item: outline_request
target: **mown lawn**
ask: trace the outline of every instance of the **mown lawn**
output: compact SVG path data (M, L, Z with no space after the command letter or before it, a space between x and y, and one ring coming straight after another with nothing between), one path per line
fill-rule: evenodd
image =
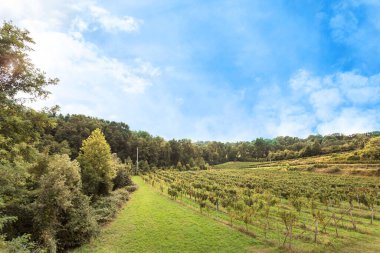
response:
M80 248L72 252L165 252L268 252L269 250L253 238L241 233L196 212L162 195L146 184L143 181L140 177L133 177L134 182L139 185L139 189L131 195L131 199L119 214L114 222L105 227L97 238L90 243Z

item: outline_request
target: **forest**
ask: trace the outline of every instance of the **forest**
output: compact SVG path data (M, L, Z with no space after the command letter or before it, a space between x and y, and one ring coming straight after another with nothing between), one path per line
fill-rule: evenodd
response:
M380 132L373 132L348 136L341 134L333 134L325 136L317 135L311 135L304 139L296 137L282 136L272 139L258 138L249 142L219 142L215 141L193 142L189 139L173 140L168 141L158 136L153 136L146 132L130 130L127 124L120 122L113 122L82 115L63 115L52 112L47 112L46 117L56 122L56 126L45 133L47 138L55 143L52 152L60 151L68 153L73 160L77 157L83 140L87 138L93 130L100 128L111 147L112 153L116 153L122 161L136 161L136 151L139 146L139 158L142 162L141 171L146 172L151 169L167 167L175 167L180 170L194 170L205 169L210 166L231 161L271 161L291 159L352 151L359 151L347 157L347 161L356 161L372 159L378 159L375 154L371 155L369 150L364 151L365 144L372 138L380 136Z
M299 198L299 194L311 181L304 185L286 180L286 188L281 189L284 183L279 178L269 191L266 181L250 183L245 180L219 181L227 177L233 178L240 174L238 170L228 172L229 176L215 177L215 184L209 188L207 180L213 178L214 174L196 174L196 185L189 186L194 174L176 174L182 171L207 171L216 165L227 162L269 162L342 153L344 162L367 163L380 159L380 132L345 135L338 133L324 136L314 135L304 138L281 136L271 139L257 138L251 141L235 142L220 142L214 141L194 142L188 139L169 140L141 131L132 131L126 123L105 120L83 115L61 115L58 106L40 111L25 106L25 101L42 99L49 95L48 87L59 83L58 79L49 77L31 62L28 55L34 43L28 31L20 29L9 22L4 22L0 30L0 247L11 252L60 252L82 245L98 234L102 225L112 220L137 187L131 181L131 175L147 174L146 181L162 185L174 199L183 194L198 201L201 209L209 205L222 206L231 217L248 225L258 211L252 208L263 202L274 203L280 197L284 198L281 205L301 210L304 200ZM365 195L355 196L342 194L359 181L332 182L326 177L309 180L320 182L319 194L311 196L321 203L306 215L298 214L295 219L294 212L280 211L274 216L282 218L288 231L286 239L291 247L293 225L296 218L310 223L325 222L328 215L333 215L340 222L336 212L317 210L336 208L340 205L355 212L352 202L359 198L359 202L372 210L378 184L364 189ZM268 212L262 218L264 233L275 237L275 232L267 227L270 209L262 209ZM337 184L334 199L326 195L324 190L332 184ZM337 235L350 224L346 222L335 227ZM139 148L139 171L136 170L136 149ZM269 178L265 171L255 177ZM355 220L359 215L350 216L355 230ZM258 193L264 193L263 198L256 199ZM221 189L219 185L227 185L233 187ZM288 190L295 184L301 187ZM235 188L239 189L239 200ZM318 240L316 231L314 240ZM266 208L274 205L268 204Z

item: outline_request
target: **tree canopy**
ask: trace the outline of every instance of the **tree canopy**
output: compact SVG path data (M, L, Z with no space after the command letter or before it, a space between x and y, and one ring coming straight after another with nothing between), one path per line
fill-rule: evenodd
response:
M111 149L104 136L100 129L95 129L87 139L83 141L79 156L77 158L80 164L82 169L83 187L84 191L89 195L93 194L96 195L104 195L109 193L112 189L112 178L116 175L116 171L112 165Z
M46 77L45 74L34 66L28 56L28 53L32 50L30 45L34 43L27 30L23 30L18 28L11 23L5 21L0 30L0 92L2 100L5 97L9 99L14 99L17 94L21 92L34 97L46 97L49 93L44 87L57 83L59 79L51 79Z

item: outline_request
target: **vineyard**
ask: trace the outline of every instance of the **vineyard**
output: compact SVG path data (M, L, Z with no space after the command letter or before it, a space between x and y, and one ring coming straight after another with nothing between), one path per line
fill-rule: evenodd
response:
M351 156L356 152L342 152L344 153L339 153L317 156L302 158L277 161L247 162L231 162L215 165L214 168L225 169L259 168L283 168L294 171L300 171L324 173L346 175L376 176L375 177L380 176L380 161L372 159L363 161L351 160L346 158Z
M157 171L144 176L144 180L164 194L193 208L197 208L200 212L218 221L229 225L271 246L284 250L291 250L299 252L322 252L330 251L335 252L347 247L354 247L359 241L371 241L368 252L375 252L380 249L379 207L380 203L380 179L376 177L365 177L327 174L285 170L281 168L258 168L256 169L215 169L204 171L189 171L183 172L168 170ZM365 246L361 246L364 253Z

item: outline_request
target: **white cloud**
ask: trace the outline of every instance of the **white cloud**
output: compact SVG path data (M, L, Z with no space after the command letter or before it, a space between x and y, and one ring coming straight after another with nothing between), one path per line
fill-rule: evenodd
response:
M290 79L289 83L292 89L298 91L309 93L314 90L319 89L321 85L321 80L318 78L312 76L311 73L303 69L301 69Z
M377 119L377 114L376 110L361 110L354 108L343 108L341 112L333 119L331 121L323 122L318 125L317 129L320 134L324 134L339 133L348 134L374 131L379 129L380 125Z
M328 88L311 93L310 98L310 102L314 108L315 110L316 115L319 119L326 120L331 118L335 115L335 111L338 106L343 102L342 99L339 89L335 88Z
M154 79L160 77L160 69L141 59L129 60L129 64L103 54L102 50L82 36L82 32L94 29L94 25L99 24L107 31L118 31L133 32L138 30L140 22L131 17L118 18L105 9L98 6L92 1L83 1L79 3L72 1L63 2L59 1L16 1L1 1L0 15L6 20L13 20L15 24L28 29L36 43L33 47L34 51L30 55L35 65L47 72L47 76L59 77L60 85L49 88L53 93L47 101L42 101L32 104L36 108L57 104L61 105L63 113L85 113L95 116L101 114L106 114L103 106L111 101L115 95L144 93L147 88L153 83ZM88 18L86 14L89 10L92 18Z
M93 5L89 7L89 9L91 14L95 19L98 23L99 22L104 29L111 32L116 31L135 32L139 30L139 27L142 22L142 21L132 17L128 16L121 18L111 15L110 12L105 9L95 5Z
M341 91L347 98L351 102L355 104L371 104L379 101L380 95L380 74L374 75L369 77L363 76L353 72L347 72L345 73L340 73L336 74L336 86L340 87Z
M260 127L266 130L270 136L285 135L304 137L312 133L329 134L338 132L348 134L378 130L380 126L378 115L380 108L380 74L369 76L364 76L354 72L337 72L330 75L322 76L316 76L306 70L298 70L289 80L288 85L291 89L283 91L276 86L263 88L259 94L261 98L256 105L254 109L254 115L262 115L255 118L261 122Z

